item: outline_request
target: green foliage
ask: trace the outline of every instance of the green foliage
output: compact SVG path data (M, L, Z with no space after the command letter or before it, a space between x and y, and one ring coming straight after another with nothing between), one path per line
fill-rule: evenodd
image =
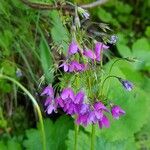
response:
M6 144L4 141L0 141L0 149L3 150L22 150L21 145L13 139L10 139Z
M69 40L69 34L67 30L68 29L64 27L62 23L62 21L60 17L60 13L59 15L58 11L53 11L50 13L50 17L52 20L51 24L52 22L53 26L51 30L51 34L53 42L60 48L58 49L61 49L60 53L66 54Z
M100 150L98 149L105 150L117 150L119 149L124 150L128 150L130 149L135 150L135 145L134 140L133 138L129 138L128 140L112 142L108 141L103 137L102 136L98 137L97 135L95 142L95 150ZM78 150L90 150L90 134L88 134L82 131L80 131L78 135L78 145L77 143ZM68 138L66 142L67 148L67 150L72 150L74 145L74 133L75 135L74 131L70 130L72 131L69 131Z
M51 149L58 150L63 149L61 150L66 150L66 148L65 143L64 143L67 136L68 130L72 128L73 127L73 123L71 119L69 117L63 116L58 119L57 119L55 123L54 123L49 119L48 119L44 121L44 125L45 129L46 137L47 150ZM42 149L42 145L40 135L39 125L37 129L30 129L26 131L27 138L24 142L24 145L27 150L40 150Z

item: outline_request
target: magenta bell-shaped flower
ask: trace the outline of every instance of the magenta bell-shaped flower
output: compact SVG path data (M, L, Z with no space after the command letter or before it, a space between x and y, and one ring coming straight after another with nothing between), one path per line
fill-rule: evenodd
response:
M41 96L46 95L52 97L54 97L54 93L53 89L51 85L50 85L45 88L44 89L42 93L41 92Z
M85 55L86 57L91 59L94 60L96 59L96 57L95 53L91 50L84 50L83 53L84 57Z
M74 41L72 41L69 46L68 51L68 56L70 56L78 52L79 49L77 43Z
M112 115L115 119L119 119L120 116L125 114L125 111L123 110L118 106L114 105L111 110Z
M104 127L109 128L110 127L110 123L108 118L104 115L103 116L101 119L100 121L99 119L98 125L99 123L99 128L103 128Z
M96 60L99 61L100 61L101 57L101 54L102 50L108 49L110 47L100 42L97 42L95 45L95 50Z
M69 99L74 100L75 98L75 96L73 90L70 88L65 88L62 92L61 94L61 98L64 100L68 100Z

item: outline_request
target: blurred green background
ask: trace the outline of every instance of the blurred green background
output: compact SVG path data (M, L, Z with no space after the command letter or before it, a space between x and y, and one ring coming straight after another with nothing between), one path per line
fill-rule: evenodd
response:
M116 100L116 103L122 105L126 111L126 115L117 121L112 121L110 129L96 129L96 145L95 150L150 150L150 98L150 46L150 0L108 0L105 4L89 10L92 21L109 24L108 25L118 37L117 43L111 47L112 54L117 57L129 57L139 59L134 63L120 62L116 64L112 73L128 79L134 83L135 87L134 91L130 93L125 92L119 88L117 83L112 83L112 89L110 93L110 98ZM0 0L0 72L17 80L30 91L40 105L43 113L47 144L47 150L72 150L74 141L73 120L62 113L48 116L43 112L42 99L39 93L41 89L40 83L45 84L53 82L55 74L54 75L52 57L57 54L51 50L52 46L57 48L62 47L66 49L66 42L70 38L70 34L66 26L64 25L68 18L63 16L59 16L58 11L42 11L33 9L26 6L19 0ZM39 126L35 126L38 118L34 108L28 97L14 84L6 80L0 79L0 150L20 150L24 149L31 150L42 150L42 146L40 136ZM78 147L79 150L89 150L90 126L84 129L82 126L79 134ZM82 4L91 3L91 0L86 0L82 1L78 0L74 3ZM53 3L50 0L34 0L34 2L42 2ZM115 61L110 60L106 65L106 68ZM65 1L59 1L62 3Z

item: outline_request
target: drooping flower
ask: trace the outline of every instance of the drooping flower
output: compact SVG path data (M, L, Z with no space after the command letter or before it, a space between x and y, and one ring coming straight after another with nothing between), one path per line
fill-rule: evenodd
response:
M99 101L95 103L94 106L95 110L100 110L104 111L109 112L109 111L106 107L102 102Z
M74 54L78 52L78 46L76 42L74 41L72 41L69 46L68 50L68 54L69 56Z
M95 45L95 50L96 60L99 61L100 61L101 57L101 54L102 50L108 49L110 47L100 42L97 42Z
M84 50L83 53L84 57L85 55L86 57L91 59L94 60L96 59L96 54L91 50Z
M45 95L49 97L46 98L45 104L43 104L47 107L46 110L47 113L50 114L54 111L56 111L57 107L57 105L54 98L54 94L53 87L50 85L46 87L41 94L41 96Z
M74 102L75 104L79 104L83 103L85 94L83 93L85 92L79 91L76 96Z
M56 113L57 106L55 104L52 104L48 105L48 106L46 110L47 114L51 114L54 110Z
M99 119L98 125L99 123L99 128L103 128L104 127L109 128L110 127L110 123L108 118L104 115L103 116L101 119L100 121Z
M41 94L41 96L46 95L52 97L54 97L54 93L53 89L51 85L50 85L46 87Z
M66 88L62 91L61 96L61 98L64 100L68 100L69 99L74 100L75 96L73 90L70 88Z
M123 86L126 90L131 91L133 88L133 84L127 80L121 79L123 78L118 78L118 79Z
M63 68L66 73L69 69L69 64L65 62L63 63L58 67L63 67Z
M125 111L123 110L118 106L114 105L111 110L112 115L115 119L119 119L120 116L125 114Z
M109 43L111 44L115 44L117 42L118 38L116 35L112 35L110 38Z
M85 126L89 125L88 124L88 120L89 114L87 113L83 114L81 114L77 117L76 122L76 123L80 125L81 124Z
M74 60L75 61L71 61L69 65L69 72L78 72L82 70L83 69L81 64L78 62Z

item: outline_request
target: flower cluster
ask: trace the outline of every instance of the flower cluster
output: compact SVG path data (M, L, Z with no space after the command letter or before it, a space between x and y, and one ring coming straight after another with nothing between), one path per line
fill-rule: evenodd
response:
M52 112L57 110L57 108L62 108L63 110L63 111L72 116L76 116L76 123L80 125L86 126L89 124L98 124L100 128L104 127L108 128L110 125L109 120L105 114L106 113L111 113L114 118L117 119L122 115L125 114L125 111L120 108L121 107L114 105L113 107L111 104L111 112L101 101L97 101L92 105L90 104L85 102L86 96L84 92L83 91L79 91L79 92L75 94L71 88L65 88L60 95L60 96L54 99L54 92L52 86L49 86L45 88L41 95L47 95L47 98L45 102L45 106L47 106L47 108L46 110L48 114L51 114Z
M80 53L87 58L89 58L94 61L98 61L98 63L101 59L101 53L103 49L108 49L109 47L104 44L100 42L98 42L95 44L95 48L94 51L90 50L85 50L81 51L78 46L78 44L74 41L72 41L69 46L67 56L67 60L60 65L59 67L63 67L64 71L67 72L81 72L85 70L87 70L88 66L88 65L83 63L79 63L77 60L73 60L69 61L69 60L73 54Z
M57 109L60 108L67 114L72 116L76 118L76 124L86 126L90 124L98 124L100 128L106 127L107 129L110 125L110 121L109 123L108 115L111 114L114 119L119 119L120 116L125 114L125 111L123 110L118 106L111 103L106 104L110 107L106 107L103 103L103 101L98 98L92 98L94 99L87 97L88 93L83 92L82 90L75 93L72 88L68 87L62 90L59 96L55 97L53 87L50 85L45 88L41 94L41 96L45 95L46 97L45 105L46 107L46 112L50 115L53 111L57 113ZM66 60L58 67L63 67L65 72L81 72L85 70L90 69L90 66L86 65L88 64L88 60L90 59L92 64L96 65L98 64L94 62L100 62L102 59L102 51L109 48L108 46L100 42L96 42L94 50L81 50L78 45L75 41L73 41L69 44ZM109 76L112 77L116 77L126 90L131 91L133 88L133 84L130 82L119 77L115 76ZM79 62L80 58L80 57L84 57L87 61L83 63ZM103 81L103 82L102 86L106 80L108 77ZM80 55L76 57L76 54ZM78 58L78 61L75 59Z

